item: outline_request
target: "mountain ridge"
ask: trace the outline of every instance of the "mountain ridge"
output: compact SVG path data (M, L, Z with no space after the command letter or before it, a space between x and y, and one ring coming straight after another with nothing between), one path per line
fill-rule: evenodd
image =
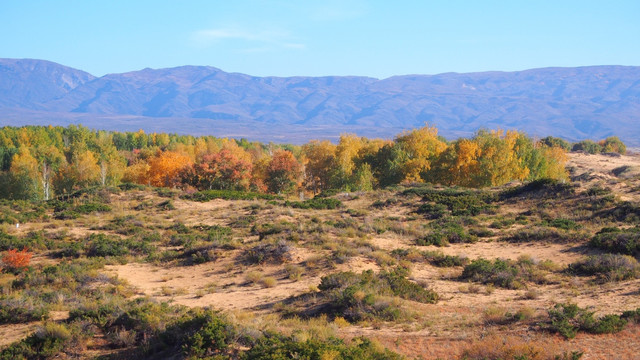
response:
M284 77L259 77L238 73L229 73L215 67L186 65L172 68L146 69L97 77L85 72L43 60L21 59L0 59L0 125L22 125L44 121L49 113L54 125L69 123L82 119L84 126L114 130L135 130L131 126L149 130L222 136L237 136L266 141L304 142L312 138L335 138L342 132L354 132L360 135L391 137L402 130L421 126L426 122L438 127L443 135L450 137L471 134L479 128L515 128L536 136L555 135L574 141L586 138L598 139L616 134L634 146L640 145L640 127L637 123L640 112L640 67L612 65L568 68L553 67L510 72L447 73L431 75L409 74L380 79L362 76ZM128 124L126 118L137 120ZM158 129L160 123L167 127Z

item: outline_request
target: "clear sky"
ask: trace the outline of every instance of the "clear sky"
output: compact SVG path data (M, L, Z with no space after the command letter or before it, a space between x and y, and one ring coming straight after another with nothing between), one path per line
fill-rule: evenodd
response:
M640 65L640 1L542 0L437 0L412 1L334 0L245 1L239 0L59 0L0 0L0 57L45 59L90 72L95 75L185 65L209 65L231 72L240 72L258 76L327 75L361 75L383 78L395 75L498 70L510 71L552 66L619 65Z

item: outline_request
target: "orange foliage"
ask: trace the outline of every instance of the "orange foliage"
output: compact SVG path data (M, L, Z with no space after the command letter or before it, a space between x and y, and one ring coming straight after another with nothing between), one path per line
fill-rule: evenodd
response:
M297 185L297 182L300 176L301 166L291 151L281 150L276 150L267 168L268 184L269 190L274 193L278 193L287 192Z
M188 184L200 189L248 190L251 179L252 164L249 160L241 158L225 147L220 152L211 154L204 155L201 163L196 164L185 172L184 178Z
M2 263L5 269L9 271L17 271L22 270L28 267L30 263L33 254L25 248L23 250L19 251L15 249L11 249L6 252L2 258Z
M180 172L186 167L192 164L190 157L173 151L159 151L155 156L149 159L148 164L149 167L142 182L159 187L174 187L179 184L180 176Z

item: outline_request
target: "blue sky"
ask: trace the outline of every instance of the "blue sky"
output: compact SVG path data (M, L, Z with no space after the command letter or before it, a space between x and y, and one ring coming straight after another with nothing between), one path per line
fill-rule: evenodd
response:
M640 65L640 1L539 0L481 1L470 0L404 1L329 0L325 1L243 1L83 0L41 1L1 0L0 5L0 57L45 59L87 71L95 75L185 65L209 65L231 72L240 72L258 76L327 75L361 75L383 78L395 75L498 70L509 71L552 66L616 65Z

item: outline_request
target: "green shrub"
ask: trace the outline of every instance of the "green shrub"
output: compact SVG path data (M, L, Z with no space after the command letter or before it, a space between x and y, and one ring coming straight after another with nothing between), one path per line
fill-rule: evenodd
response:
M423 303L437 303L439 296L434 291L428 290L406 278L408 272L400 267L390 271L383 271L376 274L370 270L358 274L351 272L342 272L328 275L321 278L321 282L318 288L321 292L320 296L327 301L326 312L335 315L339 315L351 321L357 321L369 319L398 320L401 316L402 311L393 301L383 298L394 296Z
M176 208L172 200L167 200L158 204L157 207L162 210L175 210Z
M448 217L440 219L429 224L429 225L433 230L425 236L416 240L416 244L422 246L430 245L441 246L445 246L451 243L472 243L477 242L478 238L474 235L468 233L464 226L471 219Z
M551 330L556 332L568 339L575 337L578 331L582 331L597 334L617 333L624 329L627 323L626 319L618 315L610 314L597 319L593 318L594 313L579 307L575 304L569 303L557 304L553 308L548 311L551 322Z
M502 239L502 240L511 242L520 243L538 242L555 243L574 243L583 241L584 234L573 232L560 232L554 229L543 227L531 227L529 228L521 229Z
M128 254L128 249L124 245L121 240L108 236L104 234L91 234L88 239L87 252L87 256L92 257L120 256Z
M494 207L490 204L497 199L492 193L484 191L458 190L450 188L443 190L439 190L428 187L417 187L403 191L403 195L413 194L422 196L422 200L426 203L433 203L432 206L420 207L417 212L429 214L430 210L442 211L442 207L438 207L438 205L445 206L450 211L453 216L474 216L487 211Z
M254 346L245 353L242 359L250 360L268 360L296 358L299 359L340 359L363 360L401 360L401 356L386 349L382 350L373 344L370 340L363 338L359 338L352 340L352 345L347 345L340 339L332 338L324 342L314 338L303 341L297 341L290 337L286 337L268 332L265 336L260 338Z
M627 255L611 254L602 254L588 257L586 260L570 264L568 268L569 272L579 275L596 275L600 280L609 281L620 281L640 277L640 266L637 260Z
M517 197L532 198L565 198L574 195L575 193L576 186L553 179L538 179L540 180L535 180L523 185L518 186L502 191L499 195L500 200L506 200Z
M621 318L633 323L640 324L640 308L635 309L637 310L632 310L626 311L622 313Z
M486 284L492 284L504 288L515 289L523 287L527 281L538 283L545 283L546 281L544 274L544 264L537 265L529 257L521 257L516 261L496 259L493 262L489 260L480 258L472 261L465 267L460 277L461 280L469 280Z
M214 314L208 312L203 320L204 324L192 335L187 338L182 346L183 351L185 355L200 358L213 354L224 352L231 342L235 335L235 330L233 326Z
M339 200L331 198L321 198L315 197L315 198L303 201L294 201L292 202L288 200L284 202L284 206L297 208L304 209L313 209L317 210L324 209L335 209L343 206L342 202Z
M206 190L191 194L187 194L182 196L183 200L184 199L201 202L205 202L210 201L214 199L237 200L252 200L261 199L268 200L281 199L281 197L273 195L260 193L238 191L226 190Z
M448 207L443 204L437 204L427 203L421 205L416 211L416 213L424 215L428 219L438 219L444 217L448 212Z
M17 323L23 323L36 320L40 320L47 317L48 309L46 305L40 302L32 296L24 296L20 297L16 296L2 296L0 299L0 324Z
M281 221L276 223L266 223L254 225L251 230L252 233L259 236L259 240L263 240L268 236L282 233L286 233L288 234L297 231L298 227L296 224L289 222L285 221Z
M146 188L146 186L144 185L132 183L123 183L119 185L118 188L125 191L136 190L145 190Z
M414 249L396 249L391 252L391 255L399 259L417 262L425 261L434 266L439 267L446 267L463 266L469 263L469 259L465 257L446 255L439 251L424 251L420 252Z
M602 152L602 147L598 144L591 140L584 140L574 144L571 150L574 151L583 151L590 154L597 154Z
M605 217L618 221L632 223L640 223L640 205L634 202L624 201L612 209L593 215L598 218Z
M637 228L625 229L624 230L617 228L603 228L590 240L589 244L590 246L610 252L637 256L635 255L640 255L640 228L636 227Z
M19 238L12 235L6 233L0 229L0 251L4 251L12 249L22 249L26 248L34 250L47 248L45 239L42 232L29 232L26 236Z
M580 226L572 220L560 218L555 218L557 219L543 221L543 226L549 226L565 230L574 230L579 228Z
M87 203L77 206L74 210L75 212L81 214L88 214L96 212L110 212L112 208L107 205L99 203Z

